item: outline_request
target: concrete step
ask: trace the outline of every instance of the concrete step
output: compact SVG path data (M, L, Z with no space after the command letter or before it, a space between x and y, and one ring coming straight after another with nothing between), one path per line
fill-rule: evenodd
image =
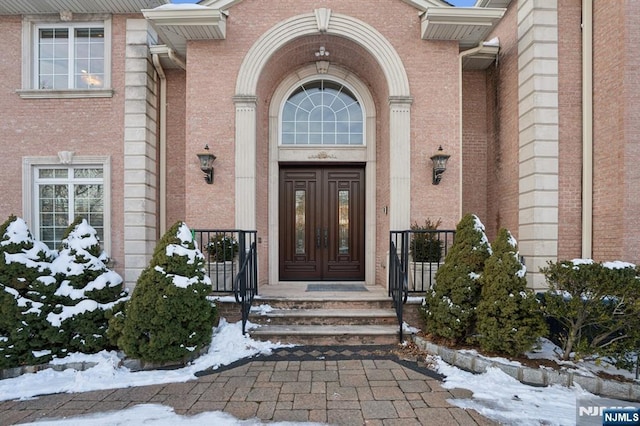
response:
M396 315L394 309L383 309L375 308L373 309L277 309L267 312L250 314L249 320L253 323L275 325L289 325L293 324L300 325L393 325L397 323Z
M394 344L398 342L399 327L395 325L264 325L249 331L251 337L257 340L306 345L379 345Z
M322 299L298 297L284 298L258 297L254 300L253 306L268 305L275 309L341 309L393 309L393 304L390 298L386 297L371 299L358 299L354 297L353 299L332 299L330 298Z

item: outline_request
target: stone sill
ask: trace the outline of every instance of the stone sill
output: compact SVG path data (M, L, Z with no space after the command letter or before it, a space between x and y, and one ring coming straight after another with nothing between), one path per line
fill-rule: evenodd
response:
M640 384L615 381L581 375L576 373L543 368L535 369L528 367L505 364L476 355L461 352L432 343L418 336L413 336L414 341L418 347L431 354L440 356L444 362L473 373L484 373L490 367L495 367L524 384L544 387L554 384L570 387L577 384L590 393L604 397L631 401L640 402Z

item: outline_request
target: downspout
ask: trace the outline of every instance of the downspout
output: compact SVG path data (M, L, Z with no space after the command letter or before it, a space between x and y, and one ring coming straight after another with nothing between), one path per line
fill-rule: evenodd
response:
M462 165L463 155L463 99L462 88L463 77L462 79L463 71L463 61L465 57L480 52L485 47L483 41L477 46L459 53L459 80L458 84L459 90L459 148L460 156L459 179L460 184L459 187L459 218L462 218L463 210L462 212L463 204L463 169Z
M582 0L582 137L583 141L582 188L582 258L592 258L593 216L593 4L592 0Z
M161 64L159 54L153 52L152 57L153 65L160 79L159 129L159 175L159 221L160 235L164 235L167 227L166 218L167 203L166 199L167 197L166 152L166 76L163 68Z

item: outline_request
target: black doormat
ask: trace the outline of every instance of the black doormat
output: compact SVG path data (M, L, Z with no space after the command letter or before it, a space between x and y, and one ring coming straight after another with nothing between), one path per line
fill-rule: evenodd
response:
M355 292L368 291L363 284L324 284L321 283L317 284L307 284L306 292Z

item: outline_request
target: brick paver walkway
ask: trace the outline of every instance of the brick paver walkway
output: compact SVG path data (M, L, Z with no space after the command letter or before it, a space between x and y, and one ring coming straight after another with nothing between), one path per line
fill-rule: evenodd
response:
M495 424L473 411L457 408L448 403L448 399L470 397L469 391L443 389L436 375L421 367L398 359L326 359L311 359L307 356L296 359L289 354L285 357L248 360L225 370L206 372L196 380L180 383L88 392L76 394L59 394L42 396L32 400L0 402L0 424L5 425L28 422L44 418L57 418L117 410L145 403L158 403L172 407L177 414L192 415L208 411L225 411L240 419L258 418L264 421L289 421L316 422L340 425L486 425Z

